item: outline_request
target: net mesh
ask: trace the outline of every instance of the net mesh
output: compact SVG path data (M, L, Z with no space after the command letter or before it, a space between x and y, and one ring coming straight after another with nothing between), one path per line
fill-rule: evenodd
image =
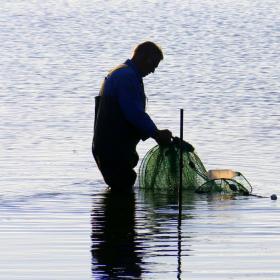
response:
M156 146L149 150L142 160L139 171L139 184L141 188L155 190L175 190L179 187L180 173L180 139L175 137L171 144L167 146ZM239 194L248 195L252 190L251 185L241 173L236 172L236 176L230 179L209 179L207 171L199 157L191 145L186 142L183 142L182 147L183 164L182 175L182 185L184 190L192 190L198 193L212 193L216 192L228 194Z

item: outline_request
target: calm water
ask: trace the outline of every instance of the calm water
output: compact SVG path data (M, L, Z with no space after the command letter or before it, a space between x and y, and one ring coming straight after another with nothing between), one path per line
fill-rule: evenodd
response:
M280 191L280 140L280 6L278 0L257 0L139 1L17 1L0 1L0 94L1 98L0 117L0 143L1 147L0 168L0 280L33 279L240 279L268 280L280 278L280 202L267 199L214 196L210 197L184 193L181 226L178 227L177 197L173 194L144 192L137 189L131 197L121 197L108 192L91 157L91 146L94 100L102 80L107 71L130 56L133 46L146 39L157 41L165 51L165 58L155 74L145 78L146 92L149 98L148 111L160 128L168 128L178 135L179 108L185 108L185 139L192 143L208 169L229 168L242 172L253 185L255 193L268 196ZM155 144L151 139L138 145L141 158Z

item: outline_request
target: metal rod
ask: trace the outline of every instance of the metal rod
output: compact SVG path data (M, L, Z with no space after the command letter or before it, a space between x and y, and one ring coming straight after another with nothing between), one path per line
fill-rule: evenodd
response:
M178 228L177 226L178 232L178 258L177 263L178 261L177 268L177 280L181 280L181 275L182 271L181 266L182 265L181 260L182 249L181 248L182 243L181 234L181 230L182 210L182 196L183 168L183 109L180 109L180 136L179 155L179 177L178 200L178 206L179 210L178 217Z
M179 213L181 213L182 203L182 190L183 172L183 126L184 110L182 109L180 109L180 141L179 158L179 188L178 192L179 200L178 198L179 209Z

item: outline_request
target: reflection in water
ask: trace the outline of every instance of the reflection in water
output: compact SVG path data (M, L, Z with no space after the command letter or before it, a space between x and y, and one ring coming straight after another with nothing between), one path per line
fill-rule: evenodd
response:
M128 194L119 194L108 190L104 195L101 203L94 206L92 214L92 233L91 237L92 241L92 272L94 279L139 279L141 275L141 258L138 254L137 250L135 224L135 198L134 193Z
M182 209L181 205L179 205L180 209L179 207L178 222L178 227L177 225L178 233L178 241L177 248L178 252L177 263L177 279L180 280L181 280L182 266L182 259L181 261L182 253L182 234L181 230L182 214Z
M196 206L196 195L192 192L183 191L182 198L184 203L182 209L178 209L178 195L176 191L162 191L142 190L139 194L141 203L145 208L146 218L147 222L146 227L150 228L150 237L146 244L145 255L154 255L147 260L153 265L155 270L160 267L159 275L163 275L162 278L165 278L167 273L170 277L170 279L184 279L184 275L182 275L182 268L184 264L183 259L188 257L192 253L191 244L192 233L190 228L182 228L186 222L188 222L193 219L193 212ZM157 252L155 254L151 252Z

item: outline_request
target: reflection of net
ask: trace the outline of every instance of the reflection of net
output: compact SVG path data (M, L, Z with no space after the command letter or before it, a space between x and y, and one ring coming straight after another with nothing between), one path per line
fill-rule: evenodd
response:
M163 189L176 190L179 185L179 142L177 138L168 146L155 146L146 154L141 164L139 172L139 179L140 187L147 189L159 190ZM251 186L244 176L240 173L236 172L235 176L229 179L225 179L221 178L217 179L209 179L208 174L203 164L196 153L190 149L188 143L184 142L183 145L183 173L182 182L183 189L195 191L199 193L209 193L218 192L228 194L241 194L248 195L252 190Z

